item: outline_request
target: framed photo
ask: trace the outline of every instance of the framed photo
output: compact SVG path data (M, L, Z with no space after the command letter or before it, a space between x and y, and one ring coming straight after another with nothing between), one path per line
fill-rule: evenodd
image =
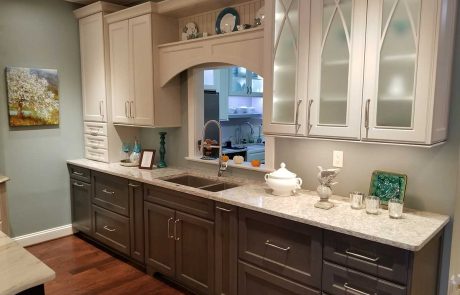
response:
M139 161L139 169L152 169L154 161L155 155L156 150L144 149L146 150L142 150Z

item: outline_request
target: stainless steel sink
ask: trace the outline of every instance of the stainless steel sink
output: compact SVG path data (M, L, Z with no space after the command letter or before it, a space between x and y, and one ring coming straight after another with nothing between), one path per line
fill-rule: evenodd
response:
M195 188L197 188L212 192L217 192L225 190L236 187L238 187L238 185L232 183L224 182L217 180L210 179L202 177L199 177L191 175L182 175L175 177L169 178L163 180L165 181Z

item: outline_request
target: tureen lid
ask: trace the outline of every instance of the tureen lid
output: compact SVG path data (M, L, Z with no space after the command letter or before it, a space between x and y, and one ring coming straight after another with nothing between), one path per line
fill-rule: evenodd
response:
M291 172L287 169L285 168L286 166L284 162L280 164L280 168L277 170L269 174L269 177L272 178L283 179L287 179L296 178L296 174L295 174Z

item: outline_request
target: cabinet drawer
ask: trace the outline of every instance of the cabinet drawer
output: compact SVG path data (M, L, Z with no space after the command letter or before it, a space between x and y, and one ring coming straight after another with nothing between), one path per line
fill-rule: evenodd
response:
M149 185L145 186L145 190L144 200L159 204L167 207L179 210L186 213L212 220L214 220L214 201L207 199L198 197L184 193L179 192L154 186Z
M366 295L364 294L392 295L406 295L407 291L405 286L401 286L357 271L352 270L348 268L330 263L325 260L323 267L323 274L322 287L324 291L332 295L355 294L359 294Z
M238 265L238 294L243 295L267 294L274 295L312 295L321 294L320 291L310 288L284 278L268 272L259 268L240 261Z
M93 148L108 149L108 141L106 136L99 136L89 135L87 134L83 137L85 137L85 146Z
M407 282L410 254L408 251L390 246L329 231L326 231L324 237L324 258L335 263L364 272L380 278L396 282L405 285Z
M108 151L105 149L101 149L89 147L85 147L85 157L88 159L103 162L108 162Z
M239 209L239 258L275 273L286 277L301 283L315 287L320 289L321 281L322 253L322 231L317 228L276 217L243 209Z
M68 163L68 167L69 173L71 178L90 183L90 170L86 168L84 168L77 166L69 164Z
M93 182L94 186L93 203L99 206L117 213L127 216L129 216L129 193L128 180L123 178L97 172L93 172Z
M93 211L94 229L94 234L97 239L106 245L124 254L128 255L130 254L129 233L129 219L125 217L115 213L109 211L94 205L92 207Z
M84 122L84 133L96 136L107 136L107 123L88 122Z

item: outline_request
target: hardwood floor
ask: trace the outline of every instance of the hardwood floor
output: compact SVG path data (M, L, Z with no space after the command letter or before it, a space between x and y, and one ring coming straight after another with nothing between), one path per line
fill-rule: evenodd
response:
M133 294L140 295L144 294L165 295L184 295L188 293L176 290L167 284L148 275L128 264L99 249L93 245L83 240L76 236L70 236L41 244L28 247L27 250L44 262L56 272L56 279L46 284L45 285L45 291L47 295L60 294L73 295L77 294L81 295L86 294L108 294L112 295L125 294Z

